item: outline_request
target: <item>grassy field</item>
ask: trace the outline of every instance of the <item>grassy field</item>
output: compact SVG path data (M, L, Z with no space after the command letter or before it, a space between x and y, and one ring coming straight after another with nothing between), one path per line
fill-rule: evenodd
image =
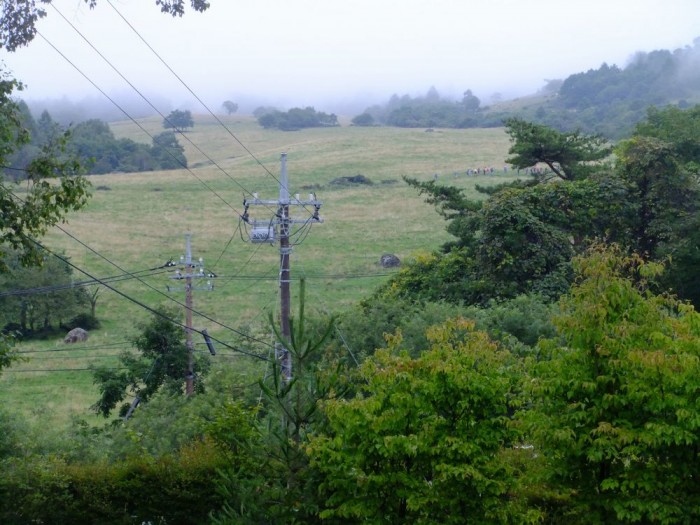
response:
M406 261L419 251L432 251L447 239L444 221L401 178L407 176L457 186L474 196L474 185L508 181L512 175L502 172L510 141L502 129L440 130L341 127L288 132L261 129L251 117L223 117L227 130L210 117L195 117L195 127L182 142L191 170L92 176L93 196L87 208L70 216L68 223L49 233L44 241L51 249L66 253L74 264L97 278L155 268L185 253L185 233L191 233L193 256L204 259L205 268L218 274L214 290L194 292L195 328L205 328L215 337L228 342L234 337L230 328L261 333L268 313L277 309L279 253L276 246L250 244L239 227L243 198L257 191L261 199L277 200L280 153L286 152L290 191L306 197L311 188L323 202L321 213L324 222L297 236L291 261L292 277L307 276L307 303L312 310L340 312L367 295L391 274L378 264L382 254L391 253ZM150 318L145 308L106 288L100 289L96 313L104 325L85 343L69 347L60 340L22 343L20 349L27 360L4 372L0 379L0 402L22 412L29 420L49 417L57 424L65 423L71 415L90 417L88 407L97 397L87 369L92 364L114 363L114 356L128 346L137 324ZM184 291L166 292L172 272L165 271L148 277L121 281L113 285L123 294L152 308L184 302ZM115 135L149 143L152 139L131 121L112 125ZM374 182L370 185L338 186L332 180L360 174ZM270 220L275 210L259 206L250 209L252 219ZM163 131L160 117L139 122L151 135ZM494 175L467 177L467 169L495 167ZM223 350L221 362L247 364ZM291 212L294 218L308 219L308 211L298 207ZM77 281L88 278L75 271Z

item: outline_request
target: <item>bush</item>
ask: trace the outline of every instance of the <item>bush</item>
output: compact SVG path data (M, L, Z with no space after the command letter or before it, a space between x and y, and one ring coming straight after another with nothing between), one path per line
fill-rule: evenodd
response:
M71 330L75 328L82 328L86 330L95 329L100 328L100 323L98 319L94 316L88 313L82 313L76 315L61 327L67 330Z
M2 464L3 477L0 481L0 522L6 525L33 523L54 524L82 523L119 524L146 523L197 524L206 523L210 512L224 503L211 485L217 471L224 466L224 457L210 442L199 442L177 454L156 458L147 455L111 464L70 465L55 457L8 460Z

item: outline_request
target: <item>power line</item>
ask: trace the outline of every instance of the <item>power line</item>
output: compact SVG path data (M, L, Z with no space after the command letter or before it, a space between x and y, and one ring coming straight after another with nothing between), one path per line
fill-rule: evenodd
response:
M65 361L67 360L90 359L114 359L119 358L121 354L101 354L99 355L90 355L68 356L44 356L32 357L29 361L42 360L55 360L60 359Z
M158 316L182 328L186 328L183 323L170 318L157 310L129 296L107 283L101 282L101 284L124 298L157 316ZM99 279L72 263L68 260L52 251L43 245L39 241L28 236L24 236L27 240L35 244L40 248L77 270L84 274L92 279L99 281ZM262 360L266 360L267 358L251 352L249 352L225 343L211 336L211 339L237 352ZM201 330L192 329L192 331L202 334ZM230 329L246 337L246 335L233 329ZM216 323L222 326L222 323Z
M69 59L51 42L41 32L37 31L37 34L41 37L82 76L89 82L130 120L135 124L148 136L153 140L156 138L149 132L112 98L93 81L79 68ZM235 208L197 175L175 155L167 148L164 150L184 169L185 169L204 186L236 213L240 218L241 214ZM190 140L181 133L180 134L189 141Z
M93 276L84 270L72 263L67 259L50 250L34 239L25 235L25 238L35 244L48 253L102 285L117 293L125 298L162 317L184 328L186 328L183 324L175 321L155 310L121 292L107 283ZM99 257L127 275L132 275L117 264L95 250L57 224L53 226L61 231L75 241ZM267 342L254 338L234 328L228 326L202 313L189 309L194 313L228 330L238 334L247 339L268 346ZM186 307L186 305L147 283L137 276L133 277L144 285L182 307ZM23 200L10 190L6 190L12 197L21 202ZM249 353L234 347L229 347L244 354ZM201 331L193 329L191 330L201 334ZM255 353L250 355L258 356ZM219 341L210 336L214 340Z
M242 332L232 327L226 325L198 311L189 309L194 313L203 318L216 324L221 327L238 334L252 341L266 345L266 342L253 338ZM56 224L56 228L64 233L84 247L121 271L126 272L121 267L83 242ZM135 276L138 281L152 290L165 297L179 306L186 307L185 304L175 299L166 293ZM69 263L75 268L91 277L91 276L76 266ZM201 334L201 331L193 330ZM111 289L115 290L107 285L105 285Z
M159 115L167 122L186 140L200 153L210 162L229 178L245 192L253 195L215 161L190 139L187 135L177 128L149 99L111 63L111 61L104 56L87 37L68 20L56 6L52 2L51 6L64 20L98 55L110 68L114 71ZM200 103L211 113L211 112L190 88L185 85ZM248 151L254 159L256 157L249 152L241 142L236 139L242 147ZM166 67L172 71L166 63ZM229 131L229 132L235 139L235 136ZM176 74L175 76L182 82ZM270 172L265 168L269 174ZM112 6L115 11L117 10ZM165 63L161 58L160 60Z
M43 353L65 352L76 351L99 350L110 349L111 351L115 347L126 345L131 343L131 341L120 341L122 342L108 343L103 344L105 345L86 347L78 347L74 346L67 348L60 348L45 350L26 350L15 352L18 354Z
M120 275L101 278L98 281L94 280L80 281L59 285L19 289L0 292L0 297L19 296L41 294L50 293L69 289L96 285L105 282L115 282L159 275L168 272L168 270L154 271L151 269ZM147 275L143 275L137 276L138 273L152 272Z
M123 80L129 84L151 107L167 121L167 118L162 115L157 109L125 76L105 57L96 48L56 7L53 4L52 6L56 11L83 39L115 72L121 76ZM43 34L39 33L47 42L55 50L99 91L118 108L133 122L145 133L155 141L154 137L134 119L110 97L83 72L51 43ZM166 149L169 154L193 176L218 197L237 214L242 218L243 218L238 211L233 208L229 203L208 185L198 177L174 155L170 151ZM246 192L251 193L234 179L222 168L189 139L184 133L179 132L181 136L182 136L208 159L214 164L227 176ZM267 168L264 169L272 175ZM254 159L256 157L249 152ZM248 151L243 144L240 144ZM236 135L230 134L235 138ZM304 203L299 202L302 206ZM240 143L237 138L235 139Z
M240 231L240 226L241 222L239 219L238 225L236 229L233 233L224 247L221 253L216 260L212 266L212 270L215 270L219 262L235 237L238 232Z
M153 140L155 140L151 134L127 112L98 86L81 70L52 44L43 34L37 33L52 47L71 65L99 91L119 109L134 123ZM145 100L153 109L167 121L167 118L163 116L153 104L127 79L117 69L107 58L102 55L88 39L52 4L52 6L59 14L88 44L91 48ZM245 218L236 210L222 197L199 177L187 166L167 149L165 150L184 168L201 183L235 212L241 219ZM220 166L207 155L197 146L183 133L178 130L181 136L191 144L216 166L245 192L251 193L234 179Z
M359 362L352 350L348 344L343 334L337 325L337 323L334 323L334 327L341 341L354 361L356 366L359 366ZM328 316L329 314L327 307L323 303L322 305L323 310ZM303 267L299 268L306 278L305 272ZM322 300L319 301L323 302Z
M169 65L155 50L111 2L111 0L107 0L107 2L117 14L139 38L153 53L161 62L175 77L195 98L208 112L228 133L277 183L280 183L276 176L252 153L218 117L196 94Z

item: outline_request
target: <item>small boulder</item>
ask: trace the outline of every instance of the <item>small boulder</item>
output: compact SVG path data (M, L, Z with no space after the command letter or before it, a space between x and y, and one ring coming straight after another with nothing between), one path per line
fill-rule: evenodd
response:
M68 332L64 339L64 343L69 344L87 341L88 337L88 332L81 328L75 328Z
M380 263L383 268L392 268L400 266L400 259L396 255L390 254L383 254L380 259Z

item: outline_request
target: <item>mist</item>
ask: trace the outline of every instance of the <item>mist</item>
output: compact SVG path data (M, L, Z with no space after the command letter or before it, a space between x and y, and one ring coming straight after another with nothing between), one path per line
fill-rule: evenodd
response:
M187 12L181 19L162 15L152 1L99 2L93 11L77 0L53 0L67 21L52 10L37 24L41 34L29 46L3 57L7 70L29 87L20 96L33 108L46 108L53 114L66 100L72 107L71 112L91 118L120 119L127 118L96 90L96 85L135 117L155 113L124 81L132 82L163 114L178 108L206 114L194 97L167 69L171 68L212 111L219 112L225 99L238 103L240 114L248 114L261 105L283 109L312 106L320 111L346 116L358 114L368 106L385 103L393 94L421 96L433 85L444 98L458 99L467 88L487 104L497 92L503 100L534 94L546 85L545 79L558 79L608 63L621 65L637 51L648 53L656 49L675 49L697 38L700 16L696 0L572 0L565 2L558 0L477 0L473 2L406 0L400 3L357 0L352 3L320 3L315 0L237 2L212 0L210 9L202 13ZM116 9L133 26L133 30L115 13Z

